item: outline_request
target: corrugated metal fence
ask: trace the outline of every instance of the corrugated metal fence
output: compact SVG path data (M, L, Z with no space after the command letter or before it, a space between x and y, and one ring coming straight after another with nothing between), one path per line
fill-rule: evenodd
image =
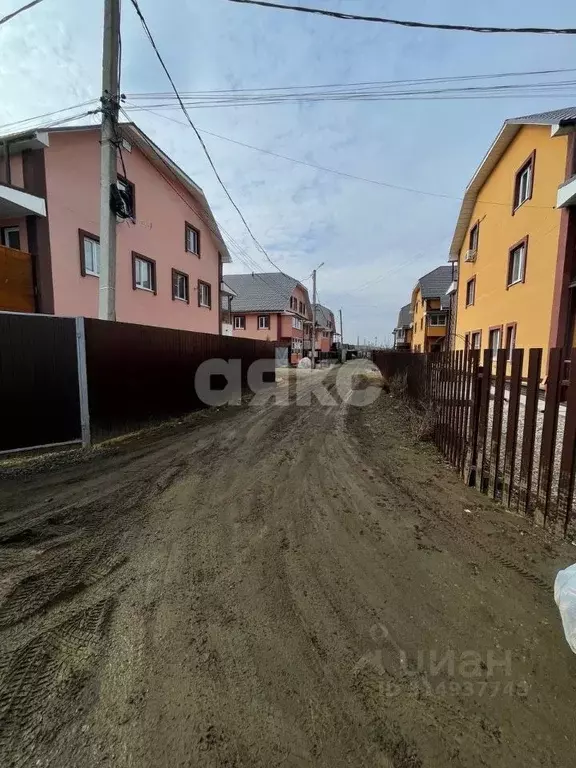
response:
M406 372L408 394L424 408L433 409L435 416L435 443L447 459L460 473L465 481L512 509L570 537L575 536L574 498L576 448L576 350L573 350L569 367L562 349L551 349L547 371L542 371L542 349L527 350L527 375L523 377L525 349L514 349L509 360L507 350L501 349L494 354L491 350L447 352L429 356L409 353L381 352L374 353L374 361L385 377Z
M274 381L275 345L269 342L90 319L4 313L0 313L0 452L74 442L88 444L94 435L118 434L142 425L183 414L205 406L196 389L196 375L201 364L208 360L223 361L217 373L203 377L205 385L215 392L225 390L227 373L235 371L231 385L238 393L248 386L248 370L253 362L264 359L267 370L259 377L266 382ZM226 372L226 362L236 361Z

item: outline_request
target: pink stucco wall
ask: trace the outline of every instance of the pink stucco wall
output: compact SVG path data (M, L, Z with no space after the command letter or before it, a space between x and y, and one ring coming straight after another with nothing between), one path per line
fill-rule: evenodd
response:
M260 312L258 313L232 313L232 318L238 315L245 317L245 329L238 329L234 328L234 319L233 322L233 335L242 338L249 338L262 340L275 341L278 339L278 313L268 313ZM258 317L261 315L267 315L269 318L270 329L258 329Z
M218 249L208 228L134 145L131 152L123 151L127 179L135 185L136 222L119 222L117 229L117 320L219 334L219 280ZM81 275L79 228L95 235L99 235L100 157L99 132L95 131L51 133L49 148L45 150L48 206L55 309L55 314L98 316L98 278ZM156 261L157 294L132 287L132 250ZM172 299L172 267L189 275L190 304ZM186 220L201 232L201 258L185 251L185 224ZM210 283L212 290L212 309L198 307L197 279ZM182 188L181 193L197 208L199 204Z

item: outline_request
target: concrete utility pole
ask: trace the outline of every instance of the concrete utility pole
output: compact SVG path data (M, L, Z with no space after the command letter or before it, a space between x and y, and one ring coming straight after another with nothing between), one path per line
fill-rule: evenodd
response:
M342 310L340 307L339 312L340 337L340 362L344 362L343 357L344 344L343 337L343 327L342 314Z
M314 269L312 274L313 280L313 291L312 314L312 338L311 343L312 363L311 367L315 369L316 340L316 303L317 299L316 284L316 272L324 265L323 261L316 269Z
M111 187L117 181L117 149L116 144L119 103L119 52L120 30L120 0L105 0L102 69L102 99L101 154L100 237L99 313L99 319L116 320L116 217L110 206Z
M312 314L312 327L311 350L311 368L314 369L315 367L316 341L316 336L315 338L316 330L316 269L314 269L312 274L313 280L313 291Z

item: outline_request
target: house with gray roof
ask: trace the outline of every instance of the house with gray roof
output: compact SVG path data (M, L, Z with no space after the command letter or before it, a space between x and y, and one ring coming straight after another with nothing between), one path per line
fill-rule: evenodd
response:
M444 348L449 324L450 297L449 293L453 278L453 267L449 265L442 265L419 278L413 289L410 307L412 328L411 333L411 349L416 352L432 352Z
M275 342L279 347L287 349L289 362L297 363L303 354L306 339L310 338L312 318L311 305L306 287L296 279L280 272L266 273L228 274L223 277L224 283L233 294L229 296L229 304L233 336L271 341Z
M411 304L407 304L400 309L396 326L393 331L394 337L394 349L406 351L411 348L412 325L411 308Z

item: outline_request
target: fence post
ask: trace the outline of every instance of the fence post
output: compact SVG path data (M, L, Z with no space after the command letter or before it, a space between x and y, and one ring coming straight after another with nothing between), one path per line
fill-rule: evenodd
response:
M88 448L91 444L91 431L88 396L88 383L86 357L85 326L83 317L75 317L76 339L77 361L77 368L79 391L81 434L83 448Z
M481 388L483 371L483 367L479 365L479 350L475 356L474 361L472 387L472 412L470 424L471 434L471 443L470 464L468 470L468 486L473 487L476 483L476 479L478 455L478 441L480 421Z

